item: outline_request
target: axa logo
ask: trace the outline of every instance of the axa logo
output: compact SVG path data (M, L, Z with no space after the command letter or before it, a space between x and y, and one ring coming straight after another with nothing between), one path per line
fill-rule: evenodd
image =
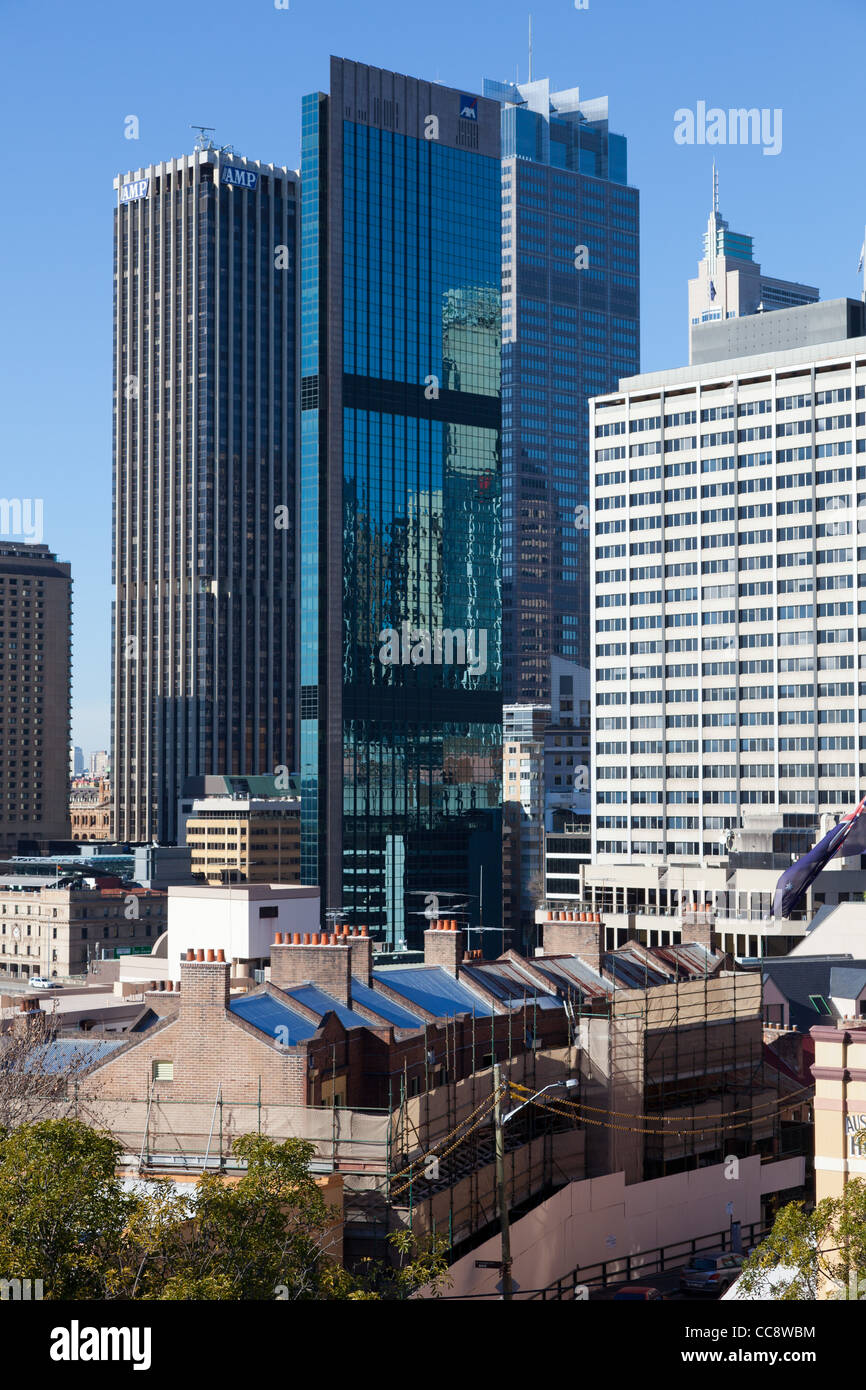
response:
M60 1326L51 1329L50 1359L57 1362L84 1361L131 1362L135 1371L149 1370L151 1365L151 1346L152 1330L148 1327L107 1327L81 1326L78 1320L72 1320L68 1327Z
M240 169L226 164L222 169L221 184L256 190L259 176L257 171Z
M467 120L478 121L478 98L464 94L460 94L460 117Z
M149 178L127 183L122 185L120 193L120 200L121 204L125 204L143 199L147 197L149 186Z

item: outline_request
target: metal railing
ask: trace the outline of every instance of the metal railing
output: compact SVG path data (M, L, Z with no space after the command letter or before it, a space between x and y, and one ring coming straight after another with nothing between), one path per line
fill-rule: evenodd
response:
M605 1288L614 1283L630 1282L637 1274L643 1276L663 1273L687 1263L690 1258L702 1251L731 1250L731 1232L730 1228L719 1232L624 1255L591 1265L576 1268L567 1275L554 1281L541 1291L530 1296L532 1300L551 1301L577 1301L577 1290L593 1286ZM757 1222L741 1225L740 1232L742 1246L746 1249L756 1246L768 1234L770 1227Z

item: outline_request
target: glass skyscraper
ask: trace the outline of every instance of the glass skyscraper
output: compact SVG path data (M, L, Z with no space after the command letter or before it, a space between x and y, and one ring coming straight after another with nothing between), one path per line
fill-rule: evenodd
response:
M367 924L391 943L418 938L427 894L463 894L473 924L498 925L501 911L501 741L500 218L500 107L484 98L340 59L332 59L330 92L305 98L302 131L301 673L302 881L321 883L325 907Z
M291 170L242 158L226 150L199 148L193 153L116 178L114 281L113 773L117 838L122 841L174 840L179 796L188 776L266 773L294 770L296 455L296 176Z
M502 135L503 435L503 682L505 702L550 703L550 658L554 654L588 668L590 659L589 570L589 397L615 389L619 377L636 373L639 363L639 196L627 183L627 139L609 131L607 97L582 101L578 89L552 93L547 79L521 85L485 80L483 93L501 103Z

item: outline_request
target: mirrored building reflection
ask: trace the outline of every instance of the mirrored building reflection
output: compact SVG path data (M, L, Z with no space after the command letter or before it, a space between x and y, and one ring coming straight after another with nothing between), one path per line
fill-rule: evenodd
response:
M461 894L470 923L498 926L500 914L501 738L500 217L499 106L492 101L347 61L332 59L330 93L306 97L303 114L301 692L302 881L321 883L325 904L397 946L421 935L425 893Z

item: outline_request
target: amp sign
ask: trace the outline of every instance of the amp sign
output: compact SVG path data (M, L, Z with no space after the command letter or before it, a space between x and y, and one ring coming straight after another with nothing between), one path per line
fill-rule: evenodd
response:
M221 184L256 190L259 176L257 171L246 170L226 165L222 167Z
M120 193L120 200L121 204L129 203L146 198L148 194L149 182L149 178L137 181L128 183L122 185Z

